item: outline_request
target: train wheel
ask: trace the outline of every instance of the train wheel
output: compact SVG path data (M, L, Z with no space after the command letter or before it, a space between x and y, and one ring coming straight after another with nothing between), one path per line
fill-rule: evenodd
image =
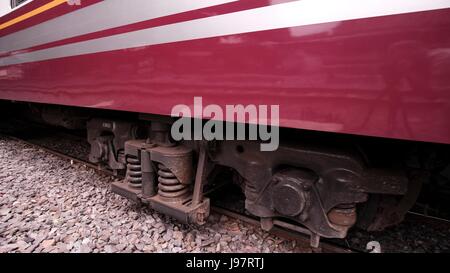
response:
M388 227L398 224L403 220L405 215L414 205L419 196L423 182L429 179L429 174L422 171L412 171L409 176L408 191L404 196L400 196L381 195L373 194L369 196L369 200L358 208L358 220L356 225L360 228L369 231L381 231Z

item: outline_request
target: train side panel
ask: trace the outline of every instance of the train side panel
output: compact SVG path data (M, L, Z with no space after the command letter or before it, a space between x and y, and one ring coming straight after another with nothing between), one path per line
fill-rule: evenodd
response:
M0 61L0 99L36 102L169 115L173 106L180 104L192 105L194 96L202 96L204 104L217 104L223 107L229 104L280 105L280 125L286 127L445 143L450 143L450 35L450 16L449 1L437 1L443 5L417 11L387 11L382 17L383 10L357 13L347 18L325 6L321 12L312 1L205 1L211 4L189 10L178 9L175 14L161 10L161 16L138 22L129 21L124 25L103 29L99 26L93 34L85 23L73 38L64 35L76 26L64 24L65 17L76 14L81 20L96 6L108 2L112 5L118 1L88 2L85 6L50 10L1 30L0 45L4 44ZM12 46L11 38L33 27L40 27L41 44L24 43L24 49L18 39ZM309 19L308 13L322 13L331 15ZM115 17L106 10L100 16ZM12 15L8 14L1 22L7 22ZM140 6L130 6L129 14ZM36 25L29 25L30 20L36 20ZM45 40L46 35L55 38Z

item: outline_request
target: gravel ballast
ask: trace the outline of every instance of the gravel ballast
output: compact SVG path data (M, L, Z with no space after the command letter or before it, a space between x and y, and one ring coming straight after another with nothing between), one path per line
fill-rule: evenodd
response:
M207 224L200 227L181 224L163 215L146 208L139 208L127 200L112 193L108 187L115 178L99 173L80 164L72 164L66 160L42 150L0 135L0 252L76 252L194 252L310 252L311 249L297 246L295 241L284 240L240 221L215 214L211 215Z
M97 172L81 164L72 164L67 160L36 147L9 138L0 134L0 252L170 252L242 252L246 253L273 252L312 252L311 248L298 244L294 241L272 235L258 228L224 216L212 214L206 225L200 227L184 225L168 217L146 208L140 208L110 191L110 183L117 179L101 172ZM367 242L375 241L380 243L383 252L450 252L450 224L437 225L419 222L407 215L405 222L381 232L367 232L356 229L351 229L346 239L334 239L335 243L365 252ZM71 138L52 137L43 133L42 138L33 138L32 141L53 149L58 146L60 153L82 155L78 158L86 158L86 147ZM228 201L240 206L239 198L232 198ZM226 196L237 196L232 193L225 193Z

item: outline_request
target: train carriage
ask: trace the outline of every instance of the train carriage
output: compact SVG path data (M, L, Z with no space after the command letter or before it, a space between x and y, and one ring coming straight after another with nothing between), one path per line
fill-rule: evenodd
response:
M127 175L124 180L112 185L113 191L136 202L145 204L185 222L204 223L209 213L210 201L203 193L213 177L227 170L245 195L246 211L261 218L262 228L269 230L280 219L306 227L316 244L318 237L343 238L354 224L374 230L398 223L414 202L424 181L448 168L450 136L450 0L300 0L174 0L170 1L152 0L27 0L2 0L0 6L0 99L22 105L42 121L59 126L86 130L91 149L90 160ZM207 118L235 126L236 121L242 121L248 131L255 126L274 125L280 136L278 146L271 151L260 151L262 140L174 139L171 128L178 120L171 111L179 104L191 109L183 118ZM257 120L244 110L243 121L234 116L195 116L195 107L199 97L203 106L213 105L225 110L229 105L277 106L279 117L272 115ZM431 162L428 166L409 164L413 161Z

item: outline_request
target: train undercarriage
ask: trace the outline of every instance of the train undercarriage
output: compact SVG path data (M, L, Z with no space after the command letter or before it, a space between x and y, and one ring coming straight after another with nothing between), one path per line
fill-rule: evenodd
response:
M123 174L124 180L112 184L111 191L142 205L148 205L153 209L185 223L204 224L207 220L210 209L210 200L205 191L217 177L226 172L233 174L230 182L239 187L245 196L245 210L260 219L262 229L269 230L278 225L306 233L311 236L311 246L318 246L320 238L345 238L349 229L355 225L370 230L380 230L401 222L407 211L414 205L424 183L428 182L434 174L448 168L448 147L431 144L288 129L280 129L280 147L274 152L260 152L258 141L241 141L205 140L175 141L171 138L170 129L175 118L144 114L111 112L104 110L94 110L34 104L19 104L28 116L45 123L85 131L91 147L89 158L91 162L103 165L117 174Z

